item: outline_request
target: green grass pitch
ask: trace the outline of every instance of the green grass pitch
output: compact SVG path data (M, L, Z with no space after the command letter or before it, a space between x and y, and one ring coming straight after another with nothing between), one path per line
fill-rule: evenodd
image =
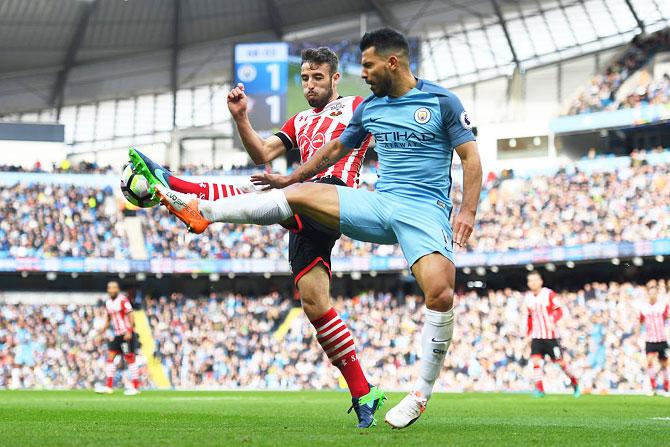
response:
M577 399L567 396L550 396L535 401L528 395L494 394L436 394L426 412L416 424L404 430L392 430L382 422L376 427L368 430L355 429L355 415L346 413L350 397L342 392L191 392L148 391L137 397L125 397L118 389L113 396L101 396L85 391L0 391L0 443L4 446L56 446L89 445L93 446L234 445L272 445L309 446L340 445L396 446L507 445L567 446L580 445L670 445L670 398L636 396L587 396ZM393 393L382 413L399 401L403 394Z

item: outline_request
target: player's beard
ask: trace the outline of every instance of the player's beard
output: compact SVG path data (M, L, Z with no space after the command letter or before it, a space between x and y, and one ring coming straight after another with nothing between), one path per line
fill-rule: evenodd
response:
M311 97L306 97L307 101L310 106L314 108L321 109L325 107L329 103L331 98L333 95L333 85L331 80L330 86L325 90L324 95L320 96Z
M388 95L391 90L392 82L391 75L386 71L383 76L379 77L381 78L373 83L367 82L370 86L372 92L375 96L380 97L384 97Z

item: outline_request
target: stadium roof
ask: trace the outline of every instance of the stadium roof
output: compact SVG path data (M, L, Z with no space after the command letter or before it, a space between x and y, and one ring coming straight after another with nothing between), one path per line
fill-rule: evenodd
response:
M427 39L424 57L433 58L427 65L431 77L443 80L458 79L470 72L487 69L502 73L511 65L560 53L567 48L583 46L615 36L613 43L620 44L648 25L670 24L670 2L659 0L417 0L63 0L0 0L0 113L27 111L149 91L169 91L176 83L181 87L214 80L228 80L230 70L231 44L238 41L357 38L362 29L388 25Z

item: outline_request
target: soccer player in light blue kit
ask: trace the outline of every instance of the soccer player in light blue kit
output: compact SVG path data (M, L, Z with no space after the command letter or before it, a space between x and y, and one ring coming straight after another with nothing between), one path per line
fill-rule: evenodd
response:
M472 233L481 186L482 172L480 159L469 119L457 97L443 87L414 77L409 68L409 46L403 35L389 28L367 33L361 41L363 77L373 92L356 110L350 124L339 138L325 145L306 163L289 175L263 174L251 176L256 184L276 188L268 192L209 201L177 193L157 184L156 193L167 208L196 232L201 232L213 221L267 225L283 221L296 213L303 213L355 239L384 244L400 244L412 272L425 295L425 319L421 337L422 349L419 376L410 394L388 412L384 419L394 428L404 428L416 421L425 409L440 371L453 334L453 299L455 283L453 242L463 247ZM305 181L333 164L363 140L368 133L373 133L379 158L379 180L374 192ZM452 160L454 149L463 161L464 187L462 205L455 219L453 233L450 222L452 209L450 196Z

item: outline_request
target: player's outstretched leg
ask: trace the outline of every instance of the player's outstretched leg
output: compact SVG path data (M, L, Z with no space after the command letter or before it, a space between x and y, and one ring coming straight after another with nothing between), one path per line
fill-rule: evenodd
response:
M186 224L189 231L200 234L213 222L221 222L246 224L269 225L286 221L294 215L282 190L274 190L264 193L252 193L216 201L199 200L194 194L182 194L158 184L152 187L154 193L168 210Z
M145 177L151 186L159 184L178 192L189 194L195 194L200 198L208 200L216 200L222 198L234 196L245 193L235 185L205 182L194 183L182 179L173 174L167 169L154 161L136 149L130 148L128 153L130 161L132 162L134 170Z
M414 423L424 413L428 401L431 397L434 385L443 367L445 357L452 340L454 323L453 302L453 294L455 279L455 268L453 263L441 254L434 253L421 257L412 267L412 270L426 297L425 317L421 337L422 352L420 360L419 377L414 386L413 391L385 414L385 421L394 428L404 428Z

